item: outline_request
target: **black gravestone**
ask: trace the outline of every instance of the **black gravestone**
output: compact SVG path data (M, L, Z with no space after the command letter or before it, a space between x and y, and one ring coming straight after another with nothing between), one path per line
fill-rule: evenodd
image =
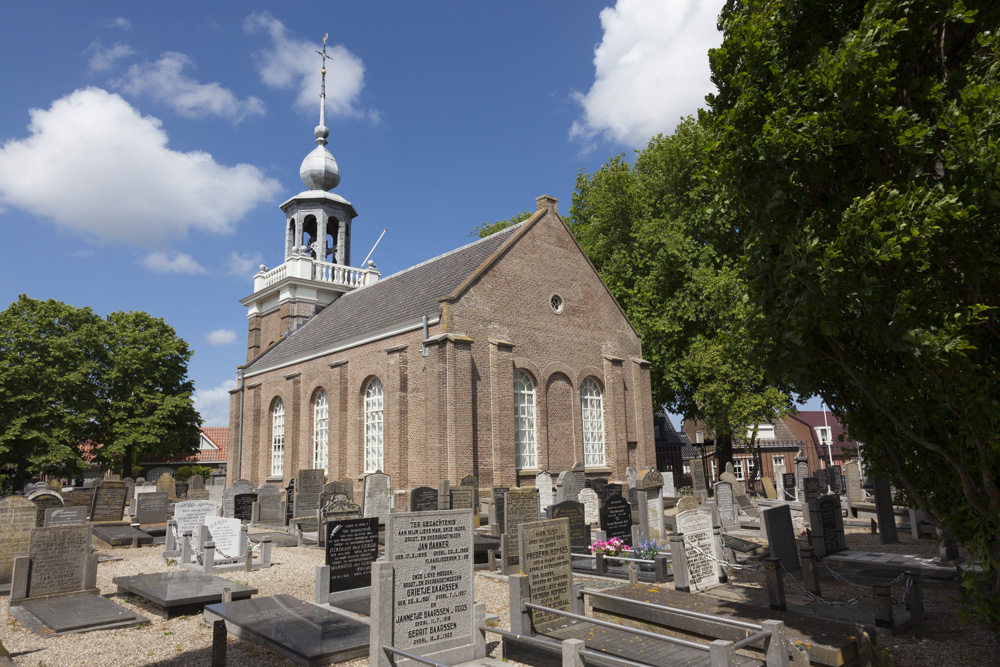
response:
M583 503L567 500L548 507L547 511L549 519L559 519L564 518L569 520L570 542L571 549L578 550L588 550L590 545L589 525L585 522L585 509Z
M806 477L803 482L804 496L807 501L814 498L818 498L820 494L820 487L819 480L814 477Z
M816 478L820 489L824 491L828 485L827 476L827 471L823 469L818 469L813 472L813 476Z
M290 524L294 514L294 504L295 482L295 478L292 478L286 488L286 524Z
M252 520L252 509L253 503L257 501L258 497L258 493L245 493L234 495L234 513L233 518L248 522Z
M410 511L414 512L423 511L436 511L438 506L438 493L437 489L425 486L415 488L411 491L410 498Z
M610 483L605 486L605 495L601 500L603 501L615 495L622 495L623 488L621 484L615 483Z
M602 505L600 511L600 520L601 528L605 533L608 540L617 537L621 539L630 546L632 541L632 517L630 505L619 495L612 495Z
M330 567L330 591L335 592L371 586L371 565L378 555L378 517L334 521L327 523L325 564Z
M608 482L607 478L595 478L591 480L587 480L588 485L596 492L600 501L606 500L607 494L607 490Z
M189 483L177 482L175 484L175 494L178 499L185 499L187 496L189 488Z
M796 497L796 479L794 473L784 473L782 480L783 488L786 500L794 500Z
M510 488L506 486L494 486L492 489L492 501L494 513L493 518L495 524L493 530L494 535L502 535L505 529L505 495Z

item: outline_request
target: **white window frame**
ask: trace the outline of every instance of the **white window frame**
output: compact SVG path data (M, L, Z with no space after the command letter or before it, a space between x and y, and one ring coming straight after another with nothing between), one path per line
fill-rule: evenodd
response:
M587 377L582 384L580 391L584 460L585 467L606 467L606 452L604 434L603 398L600 386L593 378Z
M832 428L828 426L818 426L813 428L817 435L817 440L821 446L826 446L832 444Z
M746 481L745 459L733 459L734 469L734 474L735 478L739 481Z
M766 440L775 440L775 427L771 424L757 424L757 441ZM754 427L747 427L747 440L753 437Z
M285 412L283 400L279 397L274 404L272 410L272 440L271 473L271 477L279 477L283 475L284 422Z
M536 394L534 381L529 374L522 370L516 369L514 377L514 407L516 466L517 470L536 469L538 465L536 403Z
M329 415L329 404L327 392L321 388L313 401L313 468L326 470L328 463Z
M383 469L384 443L384 392L382 384L378 378L372 378L367 384L364 397L364 433L365 437L364 468L365 473L373 473Z
M784 455L773 455L772 458L772 472L776 470L778 466L785 467L784 459Z
M704 430L697 430L695 434L695 443L700 444L704 443L705 435Z

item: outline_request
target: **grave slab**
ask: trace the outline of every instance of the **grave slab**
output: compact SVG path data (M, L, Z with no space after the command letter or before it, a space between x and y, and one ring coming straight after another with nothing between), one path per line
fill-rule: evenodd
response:
M369 627L365 624L324 608L303 602L289 595L271 596L205 606L204 618L209 624L220 619L226 622L228 632L240 638L263 645L287 657L297 664L310 666L327 665L368 655Z
M117 585L119 593L127 592L139 596L164 609L167 618L186 613L196 612L206 605L221 602L224 589L229 587L233 600L247 599L258 592L258 589L219 577L195 573L187 570L176 570L165 572L130 576L116 577L111 581Z
M133 538L138 538L138 543L140 546L153 544L153 537L150 535L129 525L107 525L95 524L93 527L93 535L100 540L111 547L131 546L133 542Z
M99 595L84 593L66 596L24 600L20 605L10 608L10 613L24 626L39 636L46 637L131 626L150 620Z

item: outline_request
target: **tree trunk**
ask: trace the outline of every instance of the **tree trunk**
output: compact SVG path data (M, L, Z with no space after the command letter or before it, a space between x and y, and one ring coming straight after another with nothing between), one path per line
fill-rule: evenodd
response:
M121 467L120 478L124 480L126 478L131 476L133 461L134 445L129 445L124 448Z

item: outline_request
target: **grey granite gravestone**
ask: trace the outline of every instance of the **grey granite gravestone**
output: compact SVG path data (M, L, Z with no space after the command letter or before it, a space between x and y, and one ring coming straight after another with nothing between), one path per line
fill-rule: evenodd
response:
M600 509L600 520L601 530L605 532L606 541L617 537L632 547L632 520L631 507L619 494L611 496L605 500Z
M388 645L429 658L435 655L435 661L461 662L472 659L476 633L473 564L473 529L471 512L467 510L440 510L432 512L391 514L386 528L385 563L379 563L378 574L373 574L372 605L372 630L370 663L377 666L382 646Z
M676 514L676 536L671 538L672 563L675 579L675 589L683 591L701 591L719 585L721 581L717 561L721 560L721 550L713 529L711 513L701 510L690 510Z
M314 518L320 506L320 498L325 482L325 473L323 469L313 468L315 469L299 469L296 479L294 506L294 518Z
M189 492L192 490L205 490L205 479L199 474L195 474L188 480L189 486Z
M716 483L714 489L716 505L718 510L720 521L724 527L734 527L737 523L737 509L734 500L733 488L731 483L724 481Z
M54 507L46 509L44 523L44 527L57 527L77 525L83 525L87 523L86 508L78 506L76 507Z
M552 477L547 471L541 471L535 475L535 487L538 492L538 503L540 512L544 512L548 506L552 504L553 500L552 483Z
M759 517L759 510L746 493L743 484L728 472L720 474L720 479L731 484L735 500L740 511L751 517Z
M12 587L10 600L12 606L24 599L78 592L96 591L96 554L91 554L91 525L52 528L34 528L31 533L28 551L30 566L25 568L26 580L22 589L15 583ZM19 579L15 568L15 582Z
M192 548L195 554L201 551L201 526L206 525L206 520L210 517L219 516L221 509L221 504L216 502L203 500L193 501L189 500L177 503L174 508L174 519L176 526L178 546L178 556L180 551L180 541L183 537L185 531L191 531ZM165 552L167 556L172 555Z
M438 509L438 491L434 488L425 486L415 488L411 490L410 499L410 509L415 512L422 511L433 511Z
M14 557L27 556L31 532L35 526L37 508L32 502L21 496L8 496L0 500L0 590L6 590L11 582Z
M166 493L158 492L152 493L142 493L136 499L136 508L135 521L142 525L153 525L166 523L168 516L168 497Z
M570 549L570 529L566 518L542 521L519 525L519 555L522 571L527 578L531 603L563 611L572 612L571 588L572 580ZM536 633L542 633L566 624L567 619L560 615L538 610L531 610L532 624Z
M258 523L265 524L274 524L281 525L283 517L282 515L281 492L280 488L272 484L263 483L256 489L258 508Z
M26 496L28 500L32 501L37 508L36 517L36 528L44 526L45 510L51 508L63 507L64 503L60 494L50 489L35 491Z
M490 522L492 535L498 536L503 534L505 523L505 494L510 488L506 486L493 486L491 490L492 501Z
M165 572L115 577L112 581L118 588L118 593L132 593L162 608L167 618L195 613L208 604L221 602L224 589L228 589L233 600L247 599L258 592L258 589L220 577L198 573L188 570L173 570Z
M797 492L796 497L799 502L805 502L804 483L807 476L808 478L808 463L804 456L796 455L795 464L795 469Z
M664 481L664 487L662 492L662 496L672 498L677 497L677 493L673 471L668 471L663 475Z
M364 517L378 517L380 524L385 524L391 511L391 503L392 493L390 476L384 473L376 472L365 476L364 480L362 509Z
M502 549L505 561L503 565L506 570L514 571L519 562L518 533L518 526L523 523L537 521L539 508L538 494L532 489L511 489L506 493L505 502L505 532L502 536Z
M846 464L846 476L847 494L849 502L854 503L865 502L866 496L861 484L860 466L857 462L851 461Z
M325 591L327 599L322 602L329 602L329 594L344 591L367 587L371 586L371 565L378 556L378 517L370 517L331 521L326 524L325 547L325 565L317 576L325 576L327 585Z
M558 499L559 502L569 501L578 502L579 493L585 486L586 477L583 463L576 462L571 470L565 472L562 485Z
M118 522L122 521L127 498L127 488L125 482L119 481L105 481L96 488L90 514L91 522L109 521Z
M253 515L253 506L258 500L258 493L238 493L233 496L233 518L246 522L251 522Z
M818 498L809 501L810 525L810 542L814 549L815 555L820 558L833 553L846 550L846 542L840 497L835 494L824 494Z
M800 564L794 530L789 505L780 505L764 510L763 515L764 530L768 541L771 557L779 559L782 566L787 572L798 568Z
M567 500L550 506L547 510L549 519L566 519L569 527L570 544L572 551L581 552L589 550L590 542L590 535L589 526L586 522L584 508L582 503Z
M297 599L289 595L276 595L209 605L205 606L204 619L210 624L216 620L224 620L228 632L242 639L263 645L302 665L326 665L367 656L369 648L369 625L344 615Z
M584 507L585 521L588 525L594 525L599 523L600 519L600 503L598 495L594 489L586 488L580 491L578 498Z
M252 493L254 489L250 481L242 479L234 482L229 488L225 489L222 495L222 516L232 518L234 517L235 507L235 495Z

